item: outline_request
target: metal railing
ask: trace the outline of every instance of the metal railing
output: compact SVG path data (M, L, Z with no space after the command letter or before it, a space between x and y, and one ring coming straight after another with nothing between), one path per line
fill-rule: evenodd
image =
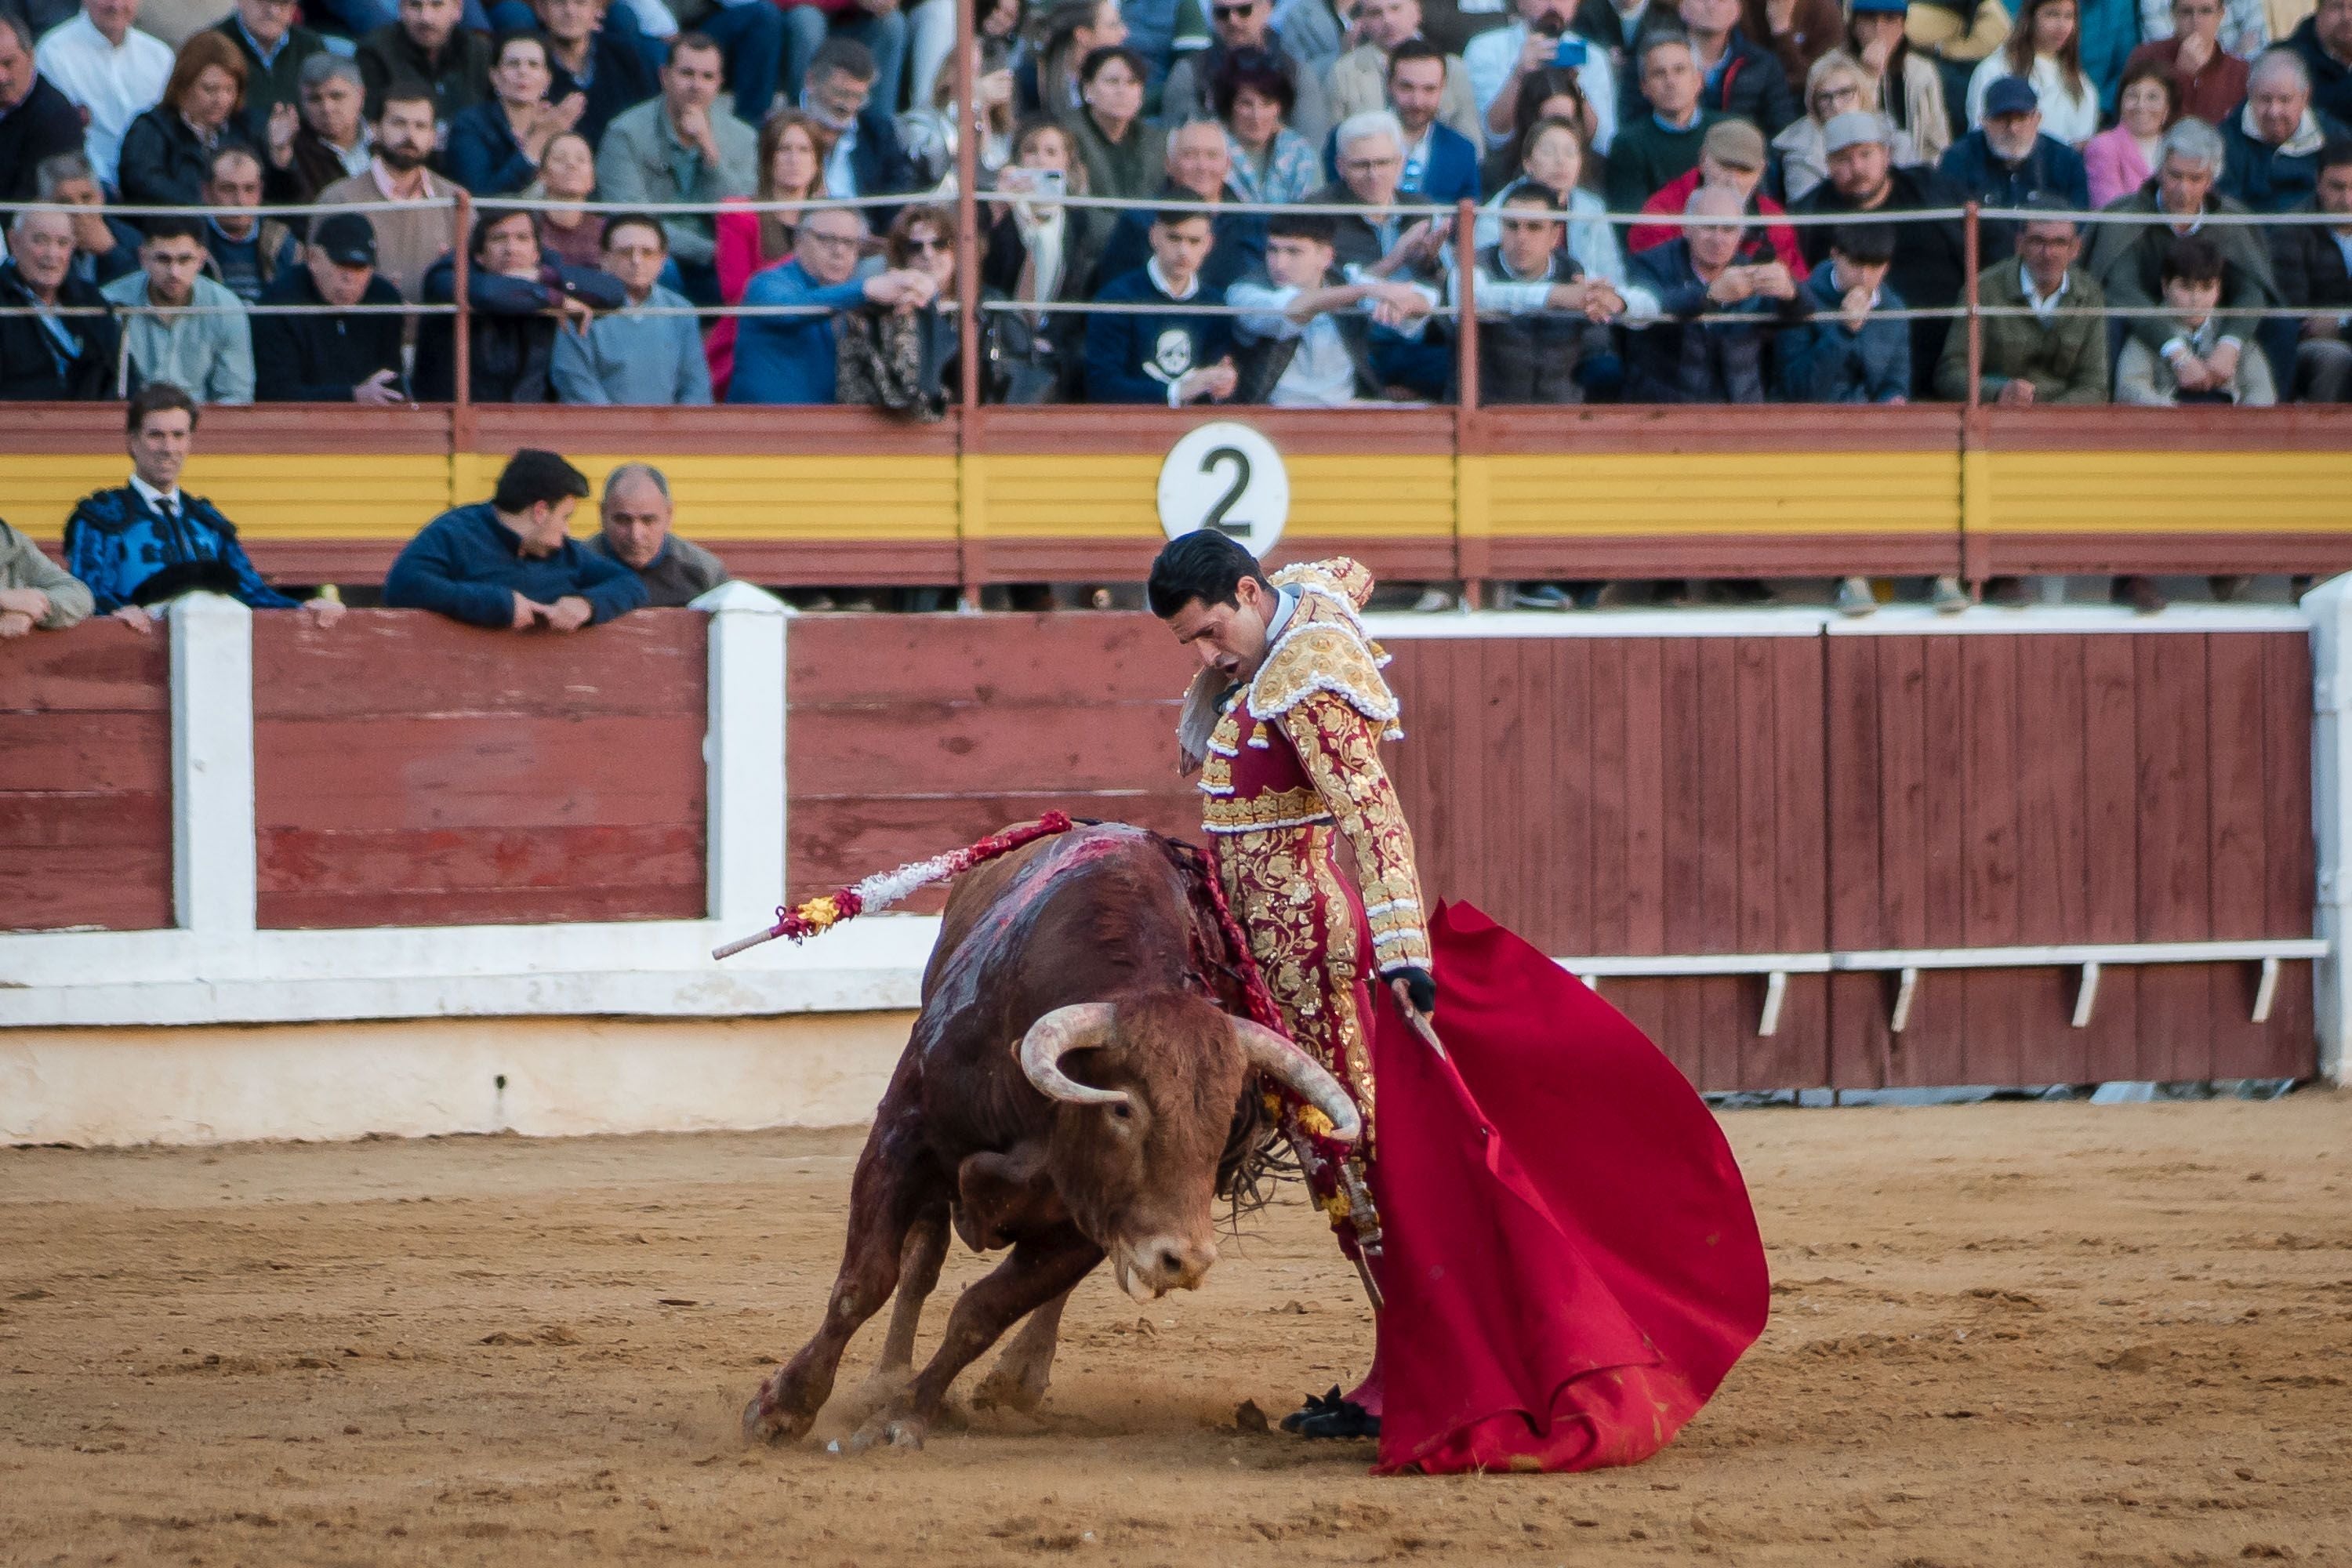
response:
M479 210L638 215L658 219L852 208L867 211L952 203L959 238L954 292L935 303L958 322L961 376L956 404L968 414L982 406L979 332L990 313L1047 315L1181 314L1233 318L1265 312L1236 306L981 299L977 264L980 207L985 205L1226 215L1308 214L1409 224L1423 219L1450 221L1447 258L1455 298L1435 300L1425 315L1454 324L1455 414L1465 422L1479 410L1479 322L1500 316L1477 306L1476 226L1497 209L1465 198L1451 205L1396 202L1380 208L1355 203L1276 203L1118 197L977 188L976 136L960 136L954 190L874 196L687 203L624 203L469 195L420 200L267 206L16 204L12 210L69 216L248 217L255 221L343 212L447 211L452 217L453 300L351 306L257 303L230 306L0 306L0 317L45 316L389 314L452 318L453 405L460 443L470 439L473 425L469 233ZM1985 306L1979 294L1985 225L2067 220L2081 226L2171 226L2177 214L1989 207L1971 201L1958 207L1836 213L1746 213L1735 217L1645 213L1517 212L1567 227L1599 223L1614 228L1733 226L1750 231L1828 226L1957 223L1963 228L1963 297L1957 305L1872 309L1874 321L1967 321L1969 413L1981 406L1984 321L2040 315L2029 306ZM1631 331L1655 324L1780 326L1838 317L1838 310L1759 312L1723 310L1675 318L1617 319ZM636 306L636 316L751 319L833 315L834 308L818 305ZM2195 216L2198 227L2341 226L2342 215L2208 212ZM2155 305L2058 306L2055 314L2117 320L2146 317L2164 310ZM2298 314L2303 308L2283 303L2260 312L2217 309L2223 321Z

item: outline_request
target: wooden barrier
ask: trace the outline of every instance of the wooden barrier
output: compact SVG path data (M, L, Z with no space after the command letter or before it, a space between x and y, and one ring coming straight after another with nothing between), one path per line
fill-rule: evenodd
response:
M294 614L258 614L254 622L256 814L259 923L266 929L698 919L705 909L705 616L686 611L646 611L564 639L479 630L417 613L357 610L323 632Z
M919 426L855 408L589 408L474 405L460 430L449 409L275 405L206 409L185 482L224 507L267 572L289 582L375 583L404 542L442 508L483 498L505 458L527 444L562 450L597 479L622 460L655 461L673 479L680 531L714 549L746 579L787 587L1139 581L1160 538L1153 497L1160 458L1181 433L1209 419L1240 418L1264 430L1286 453L1295 499L1282 556L1349 551L1393 581L2020 573L2023 572L2336 572L2352 566L2352 408L2308 406L2263 410L1769 406L1302 410L993 405ZM11 521L54 541L75 498L123 478L119 405L15 405L0 439L13 479Z
M0 643L0 929L150 930L172 925L173 863L170 801L171 741L168 631L160 626L146 636L110 620Z

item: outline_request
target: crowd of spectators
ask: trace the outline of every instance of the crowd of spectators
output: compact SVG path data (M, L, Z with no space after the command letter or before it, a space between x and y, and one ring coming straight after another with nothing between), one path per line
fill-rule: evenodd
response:
M1482 394L1492 402L1895 402L1967 395L1963 205L2129 214L2141 223L1983 222L1977 254L1988 395L2158 403L2342 400L2352 377L2352 0L981 0L970 106L960 106L950 0L0 0L0 398L100 399L169 384L203 403L450 400L462 359L476 402L865 404L934 416L958 384L957 277L970 269L984 300L979 380L991 400L1321 405L1454 398L1465 270L1481 319ZM977 244L960 246L954 207L959 137L969 134L983 191ZM2207 222L2303 212L2341 218L2323 225ZM115 206L212 207L211 214L116 215ZM1062 205L1066 195L1123 197L1127 210ZM1445 211L1478 205L1466 244Z

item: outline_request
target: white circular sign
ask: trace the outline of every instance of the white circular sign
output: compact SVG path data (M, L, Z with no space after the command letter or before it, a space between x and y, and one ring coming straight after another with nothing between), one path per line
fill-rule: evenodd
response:
M1253 554L1263 558L1279 540L1286 520L1290 492L1286 468L1276 448L1265 436L1244 423L1223 421L1202 425L1184 435L1171 449L1158 478L1157 508L1163 530L1170 539L1209 527L1234 538Z

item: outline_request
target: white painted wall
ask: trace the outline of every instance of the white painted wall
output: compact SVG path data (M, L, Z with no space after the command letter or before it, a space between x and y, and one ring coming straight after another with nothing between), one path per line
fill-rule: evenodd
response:
M321 1140L502 1131L550 1136L861 1124L869 1120L907 1038L911 1014L851 1011L780 1018L693 1020L588 1018L458 1019L291 1026L0 1030L0 1143L198 1144L273 1139Z

